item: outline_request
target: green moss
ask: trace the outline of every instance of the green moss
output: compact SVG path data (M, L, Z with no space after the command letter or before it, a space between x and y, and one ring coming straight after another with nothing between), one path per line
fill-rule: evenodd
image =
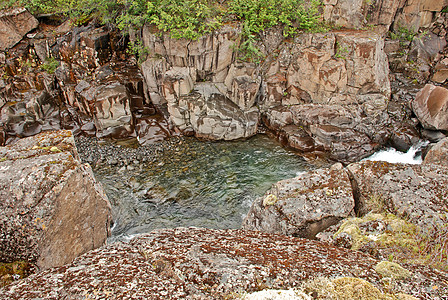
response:
M337 278L332 281L334 288L336 299L341 300L350 300L359 299L365 300L394 299L394 297L384 294L370 283L362 279L349 277L344 277L342 278Z
M350 219L346 219L335 234L334 237L335 238L342 233L347 233L352 239L352 250L357 250L363 246L361 245L363 245L369 241L368 237L362 234L362 233L358 225L359 224L363 222L363 220L359 218L348 218Z
M375 266L375 271L380 275L383 277L386 277L398 280L409 278L411 275L410 271L402 267L398 264L393 262L386 261L382 261Z

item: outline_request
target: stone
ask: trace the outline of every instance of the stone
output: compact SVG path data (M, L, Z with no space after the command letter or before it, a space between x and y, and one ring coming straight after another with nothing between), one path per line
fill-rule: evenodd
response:
M110 232L111 208L108 200L101 186L95 179L89 165L80 162L71 131L52 131L19 140L15 144L0 148L0 191L2 215L0 219L0 260L7 262L22 260L35 264L41 270L59 266L69 263L79 255L103 245Z
M200 84L198 83L195 87L194 91L188 95L170 101L168 108L172 122L182 131L193 131L197 137L215 140L230 140L249 137L256 134L258 126L259 113L257 108L253 107L247 110L243 110L228 98L221 93L214 84L204 83Z
M351 183L347 173L339 163L330 168L312 171L299 175L298 177L277 182L265 195L255 200L250 209L243 223L242 229L260 231L309 238L313 238L319 232L338 222L353 213L355 204L353 199ZM268 198L273 198L277 201L267 201Z
M435 86L428 83L415 97L412 101L411 104L413 111L425 129L434 130L448 130L448 90L442 87Z
M444 58L444 59L438 62L434 68L434 73L432 76L431 80L438 83L444 83L448 78L448 58Z
M25 8L17 8L13 9L0 11L0 50L6 50L12 47L18 43L27 33L36 28L39 24L36 18L29 13Z
M431 147L427 153L423 161L423 164L432 164L441 165L447 167L448 167L448 138L445 138L440 141Z
M116 298L177 299L224 299L265 289L283 290L300 287L302 283L321 278L331 278L339 295L347 295L347 299L369 299L364 297L358 297L361 291L378 291L374 286L382 287L381 278L373 268L381 261L361 252L335 247L325 243L305 239L241 230L219 230L195 228L159 229L148 234L138 236L129 242L119 242L88 252L66 266L45 271L15 282L0 289L0 299L65 298L87 297L94 298ZM448 290L446 272L418 266L406 266L413 274L412 278L402 280L394 292L400 293L417 294L421 297L430 298L445 296ZM436 282L438 289L432 289ZM383 295L379 293L373 296Z
M357 204L357 215L363 215L374 209L380 204L382 211L388 211L406 219L420 227L425 232L432 232L438 228L444 226L445 220L448 216L448 206L445 199L448 199L448 193L446 186L448 183L448 173L445 167L432 164L415 165L401 164L395 164L379 161L362 161L362 162L350 164L347 168L356 184L354 193Z

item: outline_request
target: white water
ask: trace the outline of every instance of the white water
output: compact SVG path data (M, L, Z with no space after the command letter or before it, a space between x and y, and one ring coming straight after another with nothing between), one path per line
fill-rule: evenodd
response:
M422 148L428 144L428 142L423 142L412 146L406 153L400 152L393 148L389 148L384 150L379 151L368 157L363 160L378 161L385 161L391 163L398 163L417 164L421 164L422 160L421 153L419 152Z

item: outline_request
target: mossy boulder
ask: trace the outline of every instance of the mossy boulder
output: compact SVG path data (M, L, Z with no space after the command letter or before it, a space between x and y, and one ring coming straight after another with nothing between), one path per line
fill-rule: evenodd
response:
M409 271L398 264L393 262L387 261L382 261L375 266L375 271L383 277L386 277L399 280L408 278L412 275Z

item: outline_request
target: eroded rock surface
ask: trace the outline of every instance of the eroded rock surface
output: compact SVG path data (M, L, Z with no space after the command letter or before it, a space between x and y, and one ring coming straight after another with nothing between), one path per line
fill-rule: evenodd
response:
M65 264L87 251L103 245L109 234L109 228L111 219L110 204L101 186L94 178L90 166L80 162L71 132L67 131L54 131L40 134L36 136L23 139L12 145L0 148L0 208L2 212L0 219L0 260L7 262L25 260L36 264L41 270Z
M283 180L277 183L263 196L255 200L251 207L246 218L243 222L242 229L263 231L270 233L277 233L294 236L312 238L319 232L336 223L354 213L354 202L350 180L347 172L343 169L341 164L335 164L329 169L321 169L302 174L295 178Z
M157 230L151 233L139 236L127 243L116 243L87 253L65 266L45 271L14 283L0 290L0 299L59 298L88 297L92 299L116 298L177 299L224 299L244 293L268 288L273 289L285 289L298 286L305 280L320 277L357 277L365 280L382 290L381 279L374 268L380 262L363 253L335 247L328 244L315 241L256 232L236 230L219 230L187 228ZM412 279L400 279L393 292L400 292L427 298L443 295L447 290L448 275L443 272L437 272L425 267L403 265L413 273ZM437 283L437 289L433 288Z

